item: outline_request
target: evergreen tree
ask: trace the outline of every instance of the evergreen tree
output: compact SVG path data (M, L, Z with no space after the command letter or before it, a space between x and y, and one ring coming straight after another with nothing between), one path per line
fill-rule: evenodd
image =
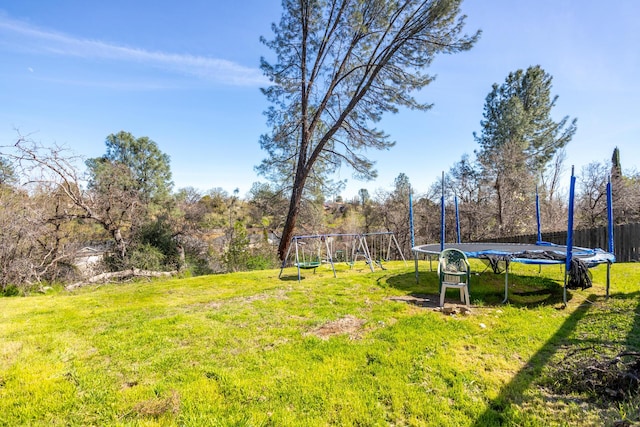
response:
M115 240L119 261L124 259L127 249L125 231L130 231L136 225L140 226L152 212L167 208L166 204L172 187L169 156L161 152L156 143L147 137L136 138L130 133L122 131L106 138L107 153L101 157L88 159L86 163L89 176L90 203L84 203L84 209L108 231Z
M611 173L612 179L617 178L621 178L622 176L622 170L620 158L620 153L618 147L615 147L612 157L612 162Z
M384 201L381 213L383 222L383 226L386 231L393 231L396 235L399 244L405 255L408 256L411 248L409 210L409 195L412 189L408 176L401 172L394 181L394 190L388 194Z
M494 198L498 233L503 234L519 232L528 221L522 214L531 203L536 182L558 150L562 149L572 138L576 130L576 119L569 121L568 115L556 122L551 117L551 110L555 106L558 96L551 97L552 77L539 66L531 66L526 71L520 70L510 73L502 85L494 84L485 102L481 135L473 134L481 149L476 151L485 182L491 187Z
M273 65L262 59L262 69L274 84L262 91L273 105L266 113L272 133L261 138L261 146L269 156L257 169L264 175L288 183L291 193L288 211L278 252L281 260L285 255L295 228L304 192L309 179L320 181L328 178L343 163L351 166L358 177L371 178L376 175L372 162L363 155L364 149L388 149L394 145L387 135L373 126L385 112L397 112L399 107L426 110L430 105L417 101L411 93L428 85L433 78L424 72L437 54L457 52L470 49L478 37L478 33L471 36L461 35L465 17L460 15L460 0L401 1L379 0L283 0L283 14L279 24L273 26L275 38L264 43L275 52L276 61Z
M5 185L9 185L15 181L15 172L13 167L10 162L6 159L0 156L0 186Z
M614 221L618 224L637 222L640 217L640 174L636 171L629 170L623 172L621 164L619 148L615 147L612 157L610 173L613 201L612 199Z
M142 200L146 202L162 203L170 194L173 184L171 180L170 159L168 155L162 152L154 141L147 137L136 138L129 132L122 131L116 134L111 134L105 139L106 149L106 154L99 158L89 159L87 163L91 176L91 183L95 185L100 178L100 174L108 168L121 166L127 170L127 178L123 177L122 185L138 193Z
M249 244L250 244L245 225L240 221L236 221L233 225L233 229L234 231L227 248L223 256L224 261L227 267L227 271L234 272L247 269L247 265L250 255Z

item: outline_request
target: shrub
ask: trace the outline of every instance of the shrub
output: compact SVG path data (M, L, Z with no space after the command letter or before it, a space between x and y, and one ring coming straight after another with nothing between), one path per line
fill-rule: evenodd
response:
M250 256L247 261L247 265L246 266L248 270L262 270L272 268L272 260L264 255L258 254L259 255Z
M3 296L8 297L19 296L21 292L19 288L15 285L8 285L4 287L3 292L2 291Z
M130 267L146 270L159 271L163 269L166 256L162 252L159 248L155 247L150 244L143 244L137 246L131 250L128 256L128 263Z

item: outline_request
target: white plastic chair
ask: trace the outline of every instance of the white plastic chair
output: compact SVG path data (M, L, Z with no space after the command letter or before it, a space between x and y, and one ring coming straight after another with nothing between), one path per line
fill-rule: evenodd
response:
M442 251L439 256L438 272L440 287L440 306L443 307L447 288L454 288L459 289L461 302L468 307L470 306L469 290L470 276L470 266L466 256L461 250L450 248Z

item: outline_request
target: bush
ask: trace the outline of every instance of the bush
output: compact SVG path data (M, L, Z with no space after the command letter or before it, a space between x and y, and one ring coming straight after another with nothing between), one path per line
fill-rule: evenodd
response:
M3 292L2 291L3 296L8 297L19 296L21 293L19 288L15 285L8 285L4 287Z
M207 258L202 256L198 256L190 254L186 255L186 271L192 276L197 276L213 274L215 272L210 265Z
M247 262L247 270L260 270L276 268L280 268L280 263L276 255L275 248L265 241L252 248L251 253Z
M137 246L131 250L128 256L128 263L130 267L137 268L144 270L159 271L163 270L165 259L166 257L161 250L149 244L143 244Z
M179 253L177 246L177 242L172 235L171 228L167 223L166 219L161 217L155 221L150 222L141 227L134 236L134 251L141 251L148 254L150 247L154 248L156 253L162 254L162 259L159 265L154 270L170 270L179 269L180 265ZM148 261L136 259L136 262L142 262L143 265ZM141 268L136 265L132 263L132 265Z
M246 266L248 270L263 270L267 269L272 268L272 261L270 258L260 254L252 256L248 258Z

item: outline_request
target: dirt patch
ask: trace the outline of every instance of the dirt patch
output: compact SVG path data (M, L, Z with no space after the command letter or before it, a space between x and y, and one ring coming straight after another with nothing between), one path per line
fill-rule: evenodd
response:
M387 299L393 301L405 302L405 303L421 307L432 308L438 307L439 299L439 295L419 294L411 294L413 295L392 296Z
M306 334L309 335L313 335L325 340L329 339L332 336L344 334L348 335L350 339L357 339L361 338L362 326L367 322L363 319L360 319L352 315L348 315L334 321L328 322Z
M164 398L159 397L152 399L139 402L133 408L133 412L139 415L157 419L168 413L174 414L174 415L179 413L180 405L180 396L177 391L171 390L170 395Z
M5 341L0 348L0 360L4 360L5 366L11 366L14 360L20 355L23 345L23 343L18 341Z
M394 296L386 298L389 300L394 301L404 302L418 307L429 308L447 315L453 315L457 314L468 315L472 313L470 309L463 304L447 302L444 308L439 306L439 295L435 294L414 294L410 295Z

